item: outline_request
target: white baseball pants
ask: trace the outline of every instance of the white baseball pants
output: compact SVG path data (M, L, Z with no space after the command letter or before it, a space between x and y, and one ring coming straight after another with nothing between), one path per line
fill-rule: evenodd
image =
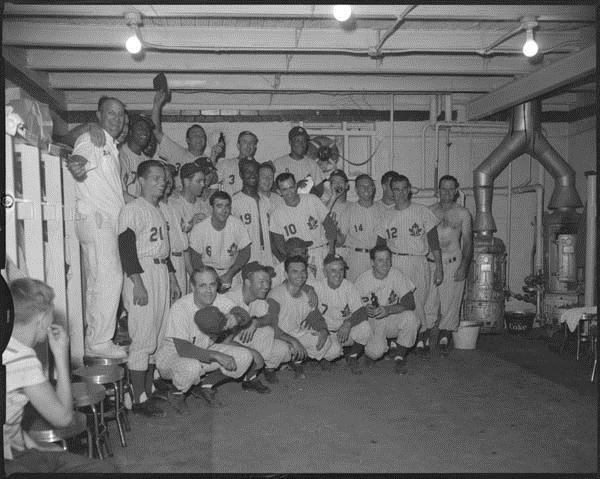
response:
M311 329L300 330L300 333L290 334L299 341L306 350L309 358L320 360L324 358L332 346L331 338L328 338L323 346L319 351L316 347L319 337L319 333Z
M394 339L398 345L407 348L411 348L415 343L420 324L414 311L404 311L402 313L391 315L379 320L371 318L369 320L373 333L370 340L365 347L365 354L370 358L375 360L383 356L388 349L387 338Z
M358 277L365 271L371 269L370 257L368 252L356 251L354 247L347 247L347 255L345 259L348 265L347 278L350 282L355 282ZM363 249L367 250L367 248L358 248Z
M273 338L275 333L271 326L259 327L255 332L251 341L244 343L240 340L241 333L237 335L234 339L238 343L251 348L259 352L264 360L266 368L273 369L277 368L281 364L290 361L291 357L290 349L287 343L281 340Z
M456 271L461 263L462 257L461 251L450 254L444 254L442 258L444 280L437 288L433 283L433 273L435 269L434 263L429 263L432 281L427 299L425 308L426 320L425 324L427 329L433 328L438 318L438 312L440 312L440 319L438 327L441 330L457 331L459 323L459 315L465 281L454 281L454 276Z
M392 265L399 270L412 281L416 288L413 294L415 302L415 313L421 325L425 325L425 304L428 294L430 283L430 270L425 256L407 256L392 254Z
M337 336L337 332L330 332L329 339L331 342L331 346L324 358L329 361L332 361L343 355L343 347L350 346L356 343L366 345L371 339L373 332L371 327L368 321L364 321L351 328L348 340L344 343L341 344Z

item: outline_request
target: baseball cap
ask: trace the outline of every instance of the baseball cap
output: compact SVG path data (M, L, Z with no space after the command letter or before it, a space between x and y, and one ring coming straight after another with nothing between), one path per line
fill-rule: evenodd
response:
M133 114L130 116L129 123L129 127L131 128L136 124L139 122L145 122L151 129L154 128L154 124L152 120L146 116L139 114Z
M285 241L284 247L285 245L286 252L290 252L295 249L306 248L310 247L314 243L311 241L305 241L298 237L292 237Z
M330 253L325 257L323 262L324 266L326 266L336 261L341 261L346 269L348 267L344 259L341 255L336 254L332 254Z
M224 329L227 323L227 319L219 309L214 306L209 306L199 310L194 314L194 321L198 328L212 339L215 339Z
M348 180L348 178L344 171L340 169L336 169L329 175L329 179L330 179L335 176L341 177L343 179L347 182Z
M215 170L214 166L207 157L200 157L195 159L193 163L200 167L201 171L206 175L210 174L211 172Z
M250 273L251 274L258 271L264 271L268 273L272 277L276 276L274 270L272 267L265 266L255 261L248 263L242 267L241 273L243 281L249 277Z
M189 162L181 166L180 171L180 178L182 179L191 177L195 174L199 172L203 172L204 173L203 169L196 163L194 162Z
M307 132L304 128L300 126L297 126L292 128L289 132L288 137L290 140L294 137L301 135L306 136L304 137L309 138L309 134Z

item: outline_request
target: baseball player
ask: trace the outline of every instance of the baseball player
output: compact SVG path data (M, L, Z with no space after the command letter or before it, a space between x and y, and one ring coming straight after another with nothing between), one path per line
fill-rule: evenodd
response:
M440 247L436 227L439 221L435 215L425 206L411 202L411 184L406 176L400 174L400 178L392 179L391 184L396 207L384 215L384 222L376 231L378 236L377 244L387 244L392 253L392 265L401 271L412 281L416 288L414 293L415 311L423 330L417 340L417 355L422 358L428 358L428 352L425 348L425 315L424 308L430 284L430 271L425 257L430 251L434 258L435 266L433 282L437 286L442 282L443 276Z
M290 173L301 183L310 177L314 186L311 192L320 197L323 193L323 180L325 179L321 170L316 161L306 156L308 149L309 135L303 127L297 126L290 130L288 136L291 149L289 154L277 158L273 161L276 175L283 173Z
M123 284L123 304L128 313L128 331L131 338L128 361L128 367L131 381L133 401L132 411L152 417L165 415L164 411L147 399L151 397L154 371L154 354L162 339L163 330L162 326L170 305L170 299L174 300L181 295L173 267L169 257L169 245L167 225L158 203L164 192L165 184L165 172L162 163L154 160L148 160L138 165L137 176L141 188L140 197L124 206L120 212L118 225L120 258L126 277Z
M376 229L382 222L382 207L374 204L373 200L375 193L375 184L372 178L364 173L355 178L355 187L358 198L358 202L349 202L347 207L340 215L337 222L342 242L347 252L346 256L348 267L347 276L350 281L355 281L361 273L371 268L369 252L376 243L377 237Z
M224 296L246 311L252 319L249 326L234 337L234 343L250 348L254 351L255 363L257 352L264 361L264 377L271 384L277 383L276 369L283 363L290 361L291 357L290 345L282 339L282 330L276 327L277 321L277 314L274 310L279 306L271 299L265 300L271 286L272 269L256 262L250 262L243 267L241 272L243 281L242 287L238 288L227 293ZM259 380L241 384L244 389L253 389L259 392L267 392L269 388L263 387Z
M203 266L191 274L192 293L185 295L172 305L166 323L164 338L157 353L157 366L162 377L166 379L171 379L177 391L175 395L175 410L181 414L190 414L185 401L191 395L204 399L210 405L219 405L215 388L230 378L241 378L253 365L253 356L248 348L224 343L221 336L240 324L240 318L235 313L235 305L232 301L217 293L218 277L217 273L211 266Z
M274 182L275 167L271 161L267 161L259 164L258 179L258 191L259 195L267 204L267 215L269 219L273 211L279 206L283 205L284 202L280 195L273 190Z
M331 361L343 354L353 374L362 374L357 360L363 352L365 346L371 338L372 332L368 319L366 308L361 302L359 292L353 284L344 278L347 266L342 256L329 254L324 260L325 281L318 281L315 286L319 304L319 310L325 319L332 345L322 361L322 365L329 365Z
M458 330L459 318L459 313L465 281L472 256L472 220L470 212L457 204L459 183L455 177L446 174L439 179L439 193L440 201L429 207L440 221L437 227L442 258L443 272L443 281L439 286L431 285L425 308L426 326L426 345L430 331L437 321L440 312L438 348L443 357L448 354L448 346L451 336L451 332ZM435 263L429 263L431 269Z
M330 242L330 246L329 253L333 254L337 253L342 255L346 254L346 248L342 244L342 239L339 233L339 220L340 216L348 206L347 195L349 188L348 180L347 176L343 170L339 169L333 171L329 177L331 193L329 200L324 202L334 223L338 228L335 241Z
M232 216L239 218L247 230L251 240L251 251L250 260L269 266L273 266L274 262L273 256L271 250L271 244L269 230L269 220L268 215L269 203L264 201L259 195L257 186L258 180L258 173L259 163L254 160L241 159L239 162L239 173L242 178L243 186L242 190L234 194L232 198Z
M382 198L375 202L378 205L390 210L395 208L394 195L391 186L391 181L397 179L400 175L395 171L390 170L384 174L381 178L382 194Z
M111 341L115 331L117 313L121 291L123 274L118 249L118 216L127 195L123 190L120 175L120 167L115 139L119 136L124 124L124 106L118 99L106 97L99 99L97 116L104 135L105 147L97 147L92 144L89 133L81 135L76 142L73 152L66 165L76 181L75 187L77 219L75 224L76 234L81 246L86 283L85 304L85 355L96 356L114 358L126 358L126 352Z
M239 163L243 159L254 160L254 156L257 150L258 138L252 131L242 131L238 136L237 147L239 152L237 158L223 159L219 160L217 164L217 172L221 189L233 197L233 195L242 189L243 185Z
M130 121L130 129L126 140L119 149L119 156L123 189L132 196L137 198L140 194L140 186L137 180L137 168L140 163L149 159L144 152L152 136L152 126L149 120L139 115L134 115Z
M373 334L365 347L365 353L368 358L375 360L381 357L387 350L390 357L394 359L394 371L398 374L406 374L406 355L415 342L420 324L414 312L415 307L414 294L415 286L403 273L392 267L391 251L384 245L378 245L371 250L370 255L372 268L362 273L358 278L355 285L366 308Z
M299 194L294 176L290 173L281 173L276 180L285 204L274 211L271 217L271 244L273 252L279 261L284 261L284 241L295 236L313 244L309 249L309 264L314 264L317 269L317 277L321 280L324 276L322 270L322 262L329 249L329 240L334 238L337 234L337 229L325 206L316 196L309 194Z
M295 359L290 364L297 378L305 378L302 361L307 356L313 359L320 360L326 357L332 345L326 323L319 310L310 307L308 297L302 289L306 281L307 275L307 264L304 258L297 256L285 258L286 281L271 290L268 297L276 301L280 307L278 318L278 327L285 333L295 339L302 345L302 349L297 348L299 352L295 355Z
M310 295L309 289L314 286L314 284L317 280L317 269L315 264L308 263L309 257L309 248L313 243L309 241L305 241L298 237L294 237L287 239L284 243L285 258L295 256L301 256L307 263L307 278L305 286L305 292ZM286 277L284 262L280 262L274 267L275 275L272 282L272 286L280 284L285 281ZM313 308L317 306L316 297Z
M217 191L210 198L212 213L210 217L195 225L189 234L189 247L192 266L195 270L204 265L212 266L218 273L221 284L221 291L241 285L242 281L239 273L242 267L250 260L251 241L247 231L243 224L238 218L231 216L231 197L223 191Z

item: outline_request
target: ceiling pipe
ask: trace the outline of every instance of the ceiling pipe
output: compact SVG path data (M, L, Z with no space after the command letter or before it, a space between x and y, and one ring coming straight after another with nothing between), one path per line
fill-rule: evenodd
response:
M583 207L575 186L575 172L549 143L541 132L541 101L537 99L512 107L508 133L497 148L473 172L473 182L475 195L476 213L473 230L482 235L492 235L497 229L491 211L494 180L513 160L525 153L529 153L551 174L555 181L555 187L548 206L549 209L563 209L567 210Z
M405 9L397 18L394 24L385 32L379 42L374 48L371 54L370 50L370 56L377 56L381 55L381 49L383 45L393 34L400 26L409 12L413 10L417 5L408 5Z

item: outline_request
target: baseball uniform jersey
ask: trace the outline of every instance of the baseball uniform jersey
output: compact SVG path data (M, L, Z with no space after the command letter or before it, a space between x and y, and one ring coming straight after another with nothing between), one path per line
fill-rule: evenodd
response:
M119 149L119 157L123 187L124 191L135 197L139 197L141 192L141 187L137 179L137 169L140 163L149 159L144 153L138 154L134 153L125 142Z
M380 199L374 202L374 203L379 206L386 210L391 210L395 208L395 203L393 202L390 204L388 204L384 203L382 199Z
M212 209L209 204L208 204L200 198L195 199L194 203L190 203L182 196L170 196L168 202L175 211L178 216L185 222L180 225L181 227L190 225L194 216L199 213L204 219L209 218L212 214Z
M325 179L321 170L316 161L307 157L297 160L291 158L289 154L276 158L273 162L276 170L275 173L275 177L284 172L292 173L297 183L305 178L309 175L311 175L315 186L322 182Z
M179 287L183 294L187 293L188 282L183 253L188 247L188 237L181 227L182 222L180 217L169 202L160 201L159 204L160 209L166 221L170 246L171 261L174 268Z
M268 204L260 196L258 201L254 198L241 191L233 194L231 211L233 216L239 218L247 230L251 241L251 254L250 261L256 261L266 266L273 266L274 262L271 249L271 245L269 231Z
M221 159L217 162L217 172L220 189L226 192L231 196L240 191L243 185L239 172L239 158Z
M128 312L128 331L131 338L128 359L129 369L141 371L146 370L149 362L154 362L153 356L164 332L163 322L169 310L170 294L168 270L164 261L169 255L170 251L167 224L161 210L143 198L137 198L124 206L119 216L119 234L130 228L136 235L136 250L139 262L143 270L140 275L148 296L148 303L144 306L133 304L133 282L128 278L124 278L123 289L123 303Z

